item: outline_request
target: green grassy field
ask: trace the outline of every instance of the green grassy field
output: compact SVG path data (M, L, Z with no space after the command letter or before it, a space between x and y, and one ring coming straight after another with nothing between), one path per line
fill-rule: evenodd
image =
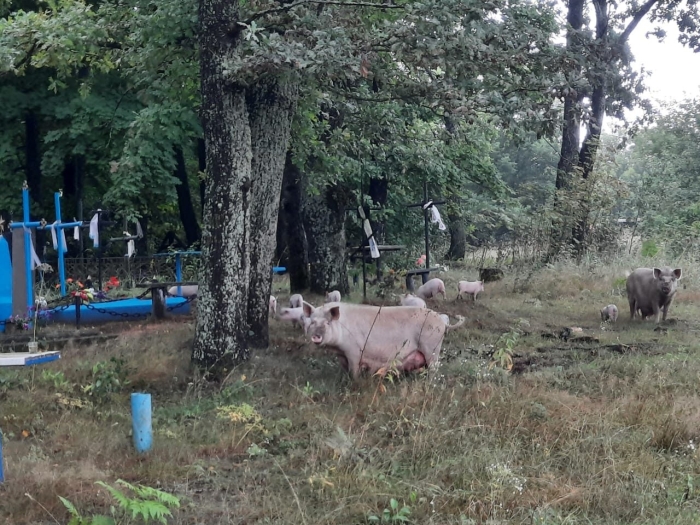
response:
M455 301L457 279L477 277L474 272L445 274L449 301L432 303L438 312L465 315L465 326L447 334L439 370L399 379L368 377L352 383L331 355L306 343L300 330L276 321L271 322L272 346L233 372L222 384L207 384L189 365L192 323L128 324L120 338L97 347L66 348L60 361L31 370L0 370L0 427L5 433L6 484L0 486L0 523L68 523L69 516L59 497L67 498L83 516L108 513L115 501L98 481L113 484L118 479L167 491L181 500L168 524L349 524L410 522L416 524L700 524L700 459L697 448L700 441L699 288L693 280L694 268L687 268L668 322L658 331L653 322L630 322L624 290L624 270L635 266L551 267L528 276L511 272L503 281L488 284L476 303ZM133 390L153 393L155 447L146 457L136 456L131 443L129 395ZM621 317L615 325L601 324L599 310L610 302L618 305ZM492 360L510 349L514 366L509 373ZM501 336L518 332L508 347ZM144 523L122 518L117 523Z

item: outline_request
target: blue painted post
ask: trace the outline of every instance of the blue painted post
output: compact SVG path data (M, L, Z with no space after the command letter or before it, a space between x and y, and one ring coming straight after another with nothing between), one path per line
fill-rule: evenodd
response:
M182 271L181 256L179 252L175 254L176 272L176 281L178 282L182 282ZM177 287L177 293L181 295L181 287Z
M151 398L151 394L133 393L131 395L132 423L134 445L138 453L143 453L149 451L152 446L152 425Z
M56 230L57 235L58 257L58 264L60 288L60 296L65 298L66 294L65 267L64 256L64 252L66 248L63 244L63 234L62 236L63 229L60 227L61 223L61 206L60 202L61 192L54 192L55 212L55 217L58 224Z
M27 307L34 305L33 292L33 278L31 267L32 263L31 250L31 234L29 230L25 228L24 233L24 242L25 264L26 277L27 299ZM25 225L29 224L30 207L29 206L29 191L27 187L23 187L22 192L23 214L23 220Z
M3 435L1 431L0 432L0 483L4 483L4 468L3 449Z

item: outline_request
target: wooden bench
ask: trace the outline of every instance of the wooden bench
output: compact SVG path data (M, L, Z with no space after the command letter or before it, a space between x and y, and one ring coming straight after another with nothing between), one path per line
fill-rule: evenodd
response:
M435 271L439 269L438 267L434 267L430 268L420 268L407 271L406 276L406 287L409 292L414 292L413 277L415 275L421 275L422 280L422 284L425 284L428 280L430 272Z
M152 303L152 314L155 319L165 319L165 297L167 294L167 289L174 286L193 286L198 285L198 282L152 282L150 283L139 283L135 285L138 288L144 288L151 291ZM163 293L158 293L162 290Z

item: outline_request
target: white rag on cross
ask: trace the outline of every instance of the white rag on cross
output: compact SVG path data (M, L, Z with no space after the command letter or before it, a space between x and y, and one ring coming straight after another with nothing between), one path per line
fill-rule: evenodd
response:
M93 244L94 248L99 247L99 229L98 225L99 221L99 213L96 213L92 218L90 222L89 229L89 237L93 240Z
M430 207L431 217L431 223L437 223L439 230L443 231L447 229L443 221L442 220L439 212L435 205L432 204L432 200L423 205L423 209Z
M135 243L133 239L132 239L127 242L127 252L128 252L125 256L131 258L135 253ZM142 239L143 235L142 228L139 221L136 219L136 236ZM128 231L124 231L123 233L125 237L131 237L131 235Z
M127 253L125 256L129 258L133 256L135 253L135 244L133 239L128 241L127 242ZM123 234L126 238L131 236L129 232L124 230Z
M53 246L54 250L58 250L58 246L56 230L57 229L58 221L55 221L51 226L51 231ZM62 238L62 252L65 253L67 252L67 245L65 233L65 229L60 229L60 234Z
M31 239L31 233L25 225L23 228L24 232L29 234L29 242L31 254L31 270L34 270L42 264L38 256L35 251L34 244Z

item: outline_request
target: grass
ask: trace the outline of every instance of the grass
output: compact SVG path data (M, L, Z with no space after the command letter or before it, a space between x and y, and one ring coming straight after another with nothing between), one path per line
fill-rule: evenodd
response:
M181 498L168 523L317 524L413 523L418 524L699 524L700 424L699 289L687 276L664 331L654 331L654 323L631 322L617 283L629 266L620 262L616 267L558 265L527 275L512 273L499 283L489 283L477 302L455 302L457 279L475 277L472 272L445 274L449 302L435 302L437 311L467 316L466 326L446 336L440 370L399 379L364 378L353 384L330 355L307 344L298 329L272 320L272 344L234 372L224 384L205 384L188 361L193 327L188 323L128 324L119 338L96 347L67 348L60 361L30 370L0 370L0 426L5 434L6 483L0 486L0 523L67 523L69 515L58 496L69 499L83 516L108 513L111 500L97 480L113 485L117 479L162 489ZM154 449L144 457L135 454L130 439L129 392L146 391L153 394ZM521 333L513 349L513 373L489 364L502 334L516 329ZM617 325L600 325L599 309L613 301L622 312ZM566 327L580 328L589 341L563 340L557 335ZM359 290L350 299L360 301Z

